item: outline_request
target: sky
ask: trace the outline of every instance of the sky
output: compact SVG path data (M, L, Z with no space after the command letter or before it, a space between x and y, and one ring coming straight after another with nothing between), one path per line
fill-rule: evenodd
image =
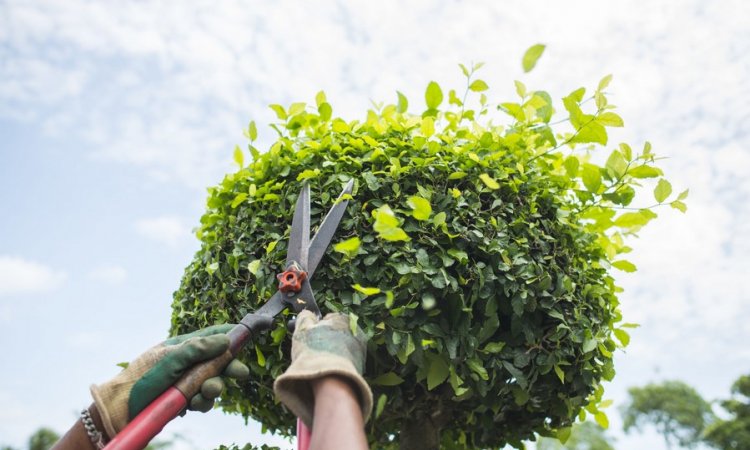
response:
M249 120L258 122L261 149L273 142L271 103L313 102L315 93L324 89L336 115L361 119L373 101L394 101L397 89L418 106L430 79L446 86L463 87L457 63L486 62L480 76L490 85L490 101L513 99L513 79L549 91L562 111L560 98L580 86L594 87L603 75L615 75L608 91L626 126L609 134L612 143L627 142L638 148L650 140L676 192L690 188L687 215L667 208L632 243L636 274L617 274L625 320L640 323L627 350L616 357L617 376L605 392L615 403L609 413L617 449L667 448L655 432L624 436L617 407L625 402L627 387L670 379L684 379L708 399L725 397L733 380L750 367L750 295L743 284L750 271L750 82L750 4L740 0L556 1L323 1L121 2L0 0L0 337L4 369L0 373L0 443L21 447L40 425L64 432L90 400L88 386L114 376L117 362L128 361L167 335L172 294L199 244L192 233L204 208L207 188L235 169L231 154ZM170 423L162 435L179 449L207 449L222 444L251 442L291 446L277 437L260 434L260 426L215 410L205 415L194 413ZM534 72L524 74L519 63L524 50L537 42L548 45Z

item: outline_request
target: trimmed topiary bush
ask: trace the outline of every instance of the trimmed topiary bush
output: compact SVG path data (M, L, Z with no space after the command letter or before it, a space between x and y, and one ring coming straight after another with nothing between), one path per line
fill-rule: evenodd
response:
M601 381L614 377L613 352L630 340L621 321L611 267L632 272L636 267L620 257L629 250L623 239L657 216L652 210L631 207L636 190L643 179L656 178L655 201L683 210L685 193L668 201L672 189L654 163L649 143L640 153L621 143L596 162L608 140L606 127L623 126L604 95L611 77L605 77L590 97L582 87L562 99L567 118L557 122L550 94L516 83L519 100L508 103L489 103L486 83L475 76L475 69L462 66L468 85L461 97L431 81L425 93L427 109L419 115L407 113L407 99L399 92L397 104L370 109L362 122L335 118L323 92L317 95L315 108L297 102L288 108L272 105L278 116L279 139L263 154L250 144L253 161L245 166L241 150L234 152L240 169L209 190L208 207L197 234L202 244L173 299L172 332L179 333L221 322L235 322L264 303L277 288L276 274L283 270L292 211L303 182L309 183L313 194L312 223L318 224L348 179L356 180L352 198L333 244L314 276L313 285L321 311L345 311L370 337L366 375L377 399L375 415L367 428L371 444L377 448L437 448L495 448L539 435L564 435L576 417L591 414L603 424ZM271 383L288 365L289 336L282 319L271 332L256 338L243 355L253 374L252 379L229 389L222 402L224 410L257 419L270 431L292 434L295 420L274 398ZM491 121L499 109L511 118L505 126ZM245 133L252 142L257 137L254 122Z

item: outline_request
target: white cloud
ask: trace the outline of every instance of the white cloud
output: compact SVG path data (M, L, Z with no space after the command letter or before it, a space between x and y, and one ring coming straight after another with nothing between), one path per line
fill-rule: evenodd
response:
M52 291L60 287L67 277L65 273L48 267L42 264L17 257L5 255L0 255L0 296L7 296L19 294L26 294Z
M176 247L185 242L190 235L190 229L180 218L169 216L141 219L135 223L135 230L141 235L164 244L171 247Z
M89 272L89 277L93 280L99 281L104 283L117 285L123 283L127 277L127 270L119 266L108 265L108 266L97 267Z

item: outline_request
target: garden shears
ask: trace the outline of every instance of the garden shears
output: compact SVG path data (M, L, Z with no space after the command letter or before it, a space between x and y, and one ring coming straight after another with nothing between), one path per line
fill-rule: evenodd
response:
M323 220L314 236L310 239L310 186L305 183L298 197L294 211L284 272L277 275L279 281L278 290L266 303L257 310L248 314L227 334L230 340L230 347L223 355L194 367L172 386L153 401L142 411L105 446L106 450L141 450L162 430L165 425L184 411L190 398L199 392L201 384L209 378L219 375L227 365L253 336L272 327L276 316L288 308L298 313L306 308L321 317L321 313L315 300L310 281L328 247L346 209L353 187L353 180L350 180ZM297 428L298 448L304 450L309 446L310 432L298 418Z

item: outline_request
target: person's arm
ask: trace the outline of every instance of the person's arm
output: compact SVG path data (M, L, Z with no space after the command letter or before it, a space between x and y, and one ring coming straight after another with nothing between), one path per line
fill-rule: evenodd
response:
M331 313L320 320L311 311L304 310L297 317L291 350L292 362L286 371L275 380L274 389L278 399L312 431L310 448L314 450L359 450L368 448L364 427L373 410L373 396L370 388L363 376L367 351L367 336L359 329L351 330L348 314Z
M83 422L79 419L58 442L53 445L52 450L68 450L97 449L89 437L83 425ZM104 430L103 424L100 416L95 404L92 404L88 409L96 429L100 430ZM109 441L109 436L103 435L103 442Z
M329 450L333 449L368 450L368 445L364 431L364 421L358 397L351 384L345 379L335 376L328 376L312 381L312 387L315 399L314 413L315 421L310 444L310 450Z
M235 326L229 324L209 327L192 333L171 338L148 350L133 361L121 372L112 379L100 385L93 385L90 389L95 402L88 408L89 413L87 419L92 434L100 433L105 444L118 433L149 404L182 377L185 372L197 364L214 358L226 352L229 347L229 339L226 334ZM98 440L90 437L84 424L83 413L73 426L54 446L53 450L65 450L96 449ZM205 412L212 409L215 400L225 388L221 377L213 377L202 383L200 392L190 399L188 409ZM249 377L249 369L237 360L232 360L224 371L223 376L240 379Z

